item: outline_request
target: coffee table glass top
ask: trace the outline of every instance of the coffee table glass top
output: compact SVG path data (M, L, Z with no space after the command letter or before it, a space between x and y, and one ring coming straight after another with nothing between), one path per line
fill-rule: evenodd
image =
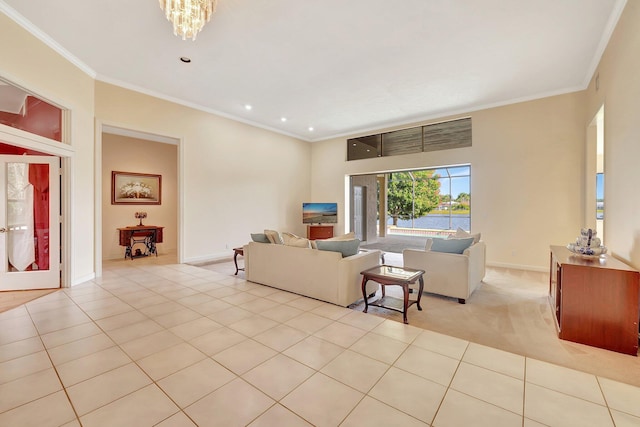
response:
M409 281L419 276L425 272L423 270L419 270L407 268L403 268L394 266L383 265L379 265L379 266L369 269L363 272L370 276L375 276L391 278L395 278L401 280Z

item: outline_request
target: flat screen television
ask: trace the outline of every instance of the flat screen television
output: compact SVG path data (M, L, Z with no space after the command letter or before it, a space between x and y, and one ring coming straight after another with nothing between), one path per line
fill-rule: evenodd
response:
M303 223L310 224L337 223L337 203L303 203L302 209L303 215Z

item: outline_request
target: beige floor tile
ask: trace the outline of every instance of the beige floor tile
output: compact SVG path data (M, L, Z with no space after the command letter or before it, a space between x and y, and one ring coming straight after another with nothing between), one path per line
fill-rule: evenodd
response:
M497 349L474 343L470 343L463 357L463 361L469 363L507 375L511 376L518 379L524 379L525 365L525 357Z
M523 414L524 390L524 381L480 367L462 362L458 368L450 387L458 391L495 405L521 415Z
M206 317L199 317L199 318L189 321L177 326L170 328L170 331L181 338L188 341L202 335L222 327L222 325Z
M106 307L98 308L91 310L86 310L86 314L95 321L101 319L124 313L134 310L134 307L130 306L131 305L121 302L120 303L112 305Z
M197 292L192 295L181 298L176 301L186 306L191 307L206 303L214 300L214 297L198 292Z
M406 350L395 363L394 366L435 382L445 386L449 385L460 362L458 360L411 345Z
M0 323L0 329L2 332L0 335L0 345L3 345L19 341L38 336L38 332L31 319L27 316L20 316L22 317L8 319ZM15 323L20 323L19 326ZM15 321L19 319L19 322Z
M469 344L468 341L431 331L423 329L412 343L414 345L446 356L460 360L465 352Z
M46 351L42 351L30 354L0 363L0 385L22 377L30 375L37 372L51 368L52 365Z
M85 323L42 335L41 336L43 342L47 348L52 348L91 336L104 333L95 323L91 322L89 323Z
M123 304L119 298L112 296L108 298L94 299L90 301L84 302L80 302L76 301L76 303L82 310L86 312L98 309L103 308L114 306Z
M150 377L156 381L174 373L186 367L194 364L207 357L206 355L187 343L179 343L181 344L165 349L137 361L140 366Z
M314 335L325 340L346 348L350 347L352 345L368 332L350 325L337 322L334 322L329 324L324 328L315 333Z
M296 294L290 292L279 290L277 290L277 292L265 296L266 299L268 299L284 304L290 301L300 298L300 296Z
M316 337L311 336L296 344L284 351L283 354L296 360L314 369L319 370L345 350L341 347Z
M145 308L162 304L170 301L169 299L161 295L157 295L138 301L134 301L128 302L131 306L139 310Z
M622 412L613 410L611 412L616 427L640 427L640 417L636 417L627 413Z
M348 308L339 306L332 304L326 303L311 310L311 313L319 315L328 318L332 320L337 320L351 313L353 311Z
M237 289L224 286L210 291L205 292L206 294L211 296L215 298L223 298L229 296L238 294L244 292L242 291ZM231 303L226 303L229 304Z
M275 400L279 400L304 381L316 372L316 371L286 356L279 354L250 370L241 377Z
M388 364L393 364L408 346L408 344L388 337L368 332L349 348L351 350Z
M209 316L209 315L228 309L234 306L218 299L213 299L213 300L202 304L191 307L192 310L204 316Z
M260 297L259 298L239 305L242 309L248 310L255 313L261 313L267 310L278 306L280 303Z
M287 305L297 308L303 311L309 311L314 309L326 303L310 298L298 295L298 298L287 301Z
M176 301L180 299L198 294L198 292L190 288L182 286L177 286L174 290L163 292L163 296Z
M62 310L58 310L51 312L38 313L32 316L32 318L40 335L45 334L85 323L92 322L91 318L86 315L83 311L76 307L74 308L67 307Z
M151 305L138 310L149 317L156 317L176 311L181 310L185 308L184 306L174 301L167 301L155 305Z
M523 425L523 427L549 427L549 426L527 418L524 418Z
M269 347L252 340L245 340L212 356L213 359L236 374L241 375L263 362L271 358L277 353Z
M72 408L64 392L59 391L6 412L0 414L0 426L33 427L57 427L75 420L76 418Z
M255 313L233 306L225 310L215 312L207 316L209 318L223 325L228 325L240 321L240 320L254 316Z
M198 313L188 308L184 308L179 310L164 314L159 316L153 317L154 321L166 328L170 328L202 317L204 317Z
M233 305L238 305L243 304L260 298L254 295L245 292L235 294L220 298L224 301Z
M272 399L241 379L236 379L198 401L184 410L189 417L200 427L237 426L245 426L255 419L275 403Z
M374 385L386 372L390 366L389 365L352 351L346 350L322 368L321 372L363 393L367 393Z
M132 363L125 365L89 379L67 388L67 393L77 412L80 416L84 415L105 405L126 395L142 388L150 384L151 380L139 367Z
M365 395L321 373L316 373L283 399L280 403L312 424L319 427L330 426L338 426L357 405Z
M369 393L370 396L375 398L428 424L432 421L445 395L447 388L439 384L399 369L391 367Z
M226 327L222 327L213 331L200 336L189 341L192 345L209 356L212 356L237 344L248 339L247 337L233 330Z
M526 363L526 382L535 384L599 404L604 405L605 403L600 386L595 376L590 374L562 367L533 359L527 358Z
M122 349L134 360L138 360L164 349L183 342L183 340L174 334L168 331L162 331L147 336L130 341L121 345Z
M271 427L275 426L298 427L312 427L312 425L279 404L275 404L249 425L249 427Z
M450 389L447 393L433 423L435 427L451 427L463 426L486 427L521 427L523 422L522 416Z
M156 385L152 384L132 393L127 395L111 403L85 415L80 418L82 423L83 427L110 427L114 426L123 427L127 426L136 427L147 425L154 425L164 420L180 410Z
M429 425L391 407L379 401L367 396L366 396L348 416L344 422L339 425L342 427L359 427L365 425L369 427L383 427L392 426L415 427L428 427Z
M65 387L69 387L73 385L91 378L116 368L130 363L131 359L118 347L112 347L66 363L56 367L59 375Z
M633 415L640 418L640 388L604 378L598 378L607 403L610 408Z
M380 325L385 319L358 311L352 311L351 313L342 317L337 321L344 323L354 326L367 331L370 331Z
M33 337L22 340L2 345L0 345L0 363L23 356L45 350L40 337Z
M211 359L207 358L158 381L158 385L182 408L187 407L203 397L238 377L230 371Z
M303 313L303 311L294 307L289 306L285 304L281 304L270 309L264 311L260 314L263 316L282 323L293 318L298 316Z
M0 385L0 413L17 407L24 404L38 399L62 389L62 385L59 380L53 367L30 375L25 376L4 384Z
M424 330L416 327L391 320L386 320L374 328L371 332L386 336L407 343L412 343Z
M78 420L73 420L72 422L66 423L59 427L82 427Z
M67 362L105 349L114 346L115 344L106 334L102 333L77 340L48 350L49 355L54 365L60 365Z
M278 289L263 285L258 287L248 290L249 293L260 297L265 297L272 294L280 292Z
M525 396L524 415L528 418L549 425L563 427L613 427L613 422L608 410L606 407L575 397L571 396L533 384L527 383L525 386Z
M135 310L98 320L96 323L105 331L109 331L117 329L134 324L147 320L148 320L148 317L139 311Z
M277 351L281 352L304 339L309 335L304 332L286 325L280 324L266 331L254 336L253 339Z
M166 329L151 319L146 318L140 322L128 325L108 331L107 334L118 344L123 344L130 341L157 333L165 330Z
M258 334L266 331L274 326L278 325L278 323L270 319L254 314L254 315L233 323L229 324L228 327L246 336L251 337Z
M309 312L305 312L300 315L285 322L285 324L300 330L309 334L312 334L324 328L333 322L332 320Z
M180 412L175 414L163 421L156 425L155 427L197 427L183 412Z

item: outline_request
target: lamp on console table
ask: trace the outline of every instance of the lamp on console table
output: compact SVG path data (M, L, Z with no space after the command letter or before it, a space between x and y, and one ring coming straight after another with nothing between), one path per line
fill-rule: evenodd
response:
M138 219L139 219L139 226L143 226L142 219L147 217L147 212L135 212L135 218Z

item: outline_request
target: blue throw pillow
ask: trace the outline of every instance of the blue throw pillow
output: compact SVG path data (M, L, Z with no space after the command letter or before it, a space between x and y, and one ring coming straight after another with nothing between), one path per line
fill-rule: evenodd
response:
M263 243L270 243L270 242L264 233L251 233L251 237L254 242Z
M335 241L316 240L316 245L318 250L340 252L343 258L357 254L359 249L360 240L354 239L355 240Z
M468 238L456 239L434 239L431 247L431 251L449 253L458 254L462 254L473 242L473 237Z

